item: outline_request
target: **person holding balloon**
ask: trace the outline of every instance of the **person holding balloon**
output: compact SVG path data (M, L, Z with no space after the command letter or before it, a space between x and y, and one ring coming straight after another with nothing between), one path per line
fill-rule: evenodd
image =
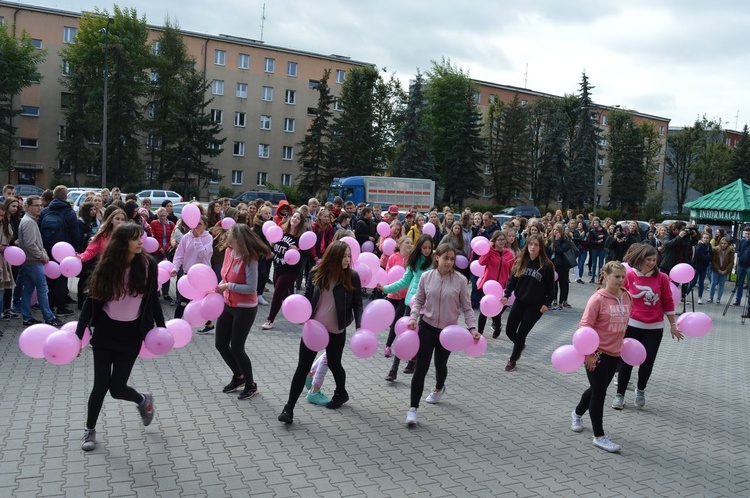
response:
M12 250L9 250L13 237L12 228L8 219L7 219L4 205L0 203L0 304L4 299L5 291L12 292L15 285L15 280L11 266L11 262L6 259L5 251L9 249L8 254L10 254L14 251L19 251L19 256L23 255L22 251L14 246ZM2 320L9 320L12 316L8 313L3 313ZM0 330L0 338L4 335Z
M272 219L272 212L271 207L265 206L258 208L253 220L252 229L264 244L271 250L272 246L268 240L263 230L263 224ZM267 258L261 258L258 262L258 286L257 291L259 304L264 305L269 304L263 296L266 284L269 277L272 254Z
M436 379L435 387L426 398L426 402L431 404L440 403L446 392L445 382L448 374L447 364L450 353L441 343L439 339L442 329L458 323L459 316L463 313L466 325L474 340L478 342L481 337L476 328L476 320L471 303L466 278L455 270L456 251L451 244L441 244L435 251L434 269L427 271L421 276L410 312L409 329L416 330L418 325L419 341L416 369L411 384L410 406L406 418L406 425L416 425L419 405L424 389L425 380L434 351Z
M230 393L245 385L237 399L247 399L257 394L257 386L253 379L252 364L245 350L245 343L257 313L258 265L259 260L270 257L271 251L265 243L261 241L248 225L236 223L227 231L226 250L221 271L221 279L215 291L222 294L224 298L224 308L216 323L216 332L215 347L233 374L231 381L223 388L223 392Z
M84 304L76 330L79 339L83 339L87 327L93 330L91 342L94 358L94 382L88 401L88 412L81 447L85 452L96 448L96 423L108 390L113 398L136 402L144 426L148 426L154 417L153 396L148 393L141 393L126 385L146 335L154 326L166 327L159 299L156 261L143 251L142 228L135 223L123 223L112 232L110 240L91 276L90 293Z
M594 432L593 445L608 452L619 452L622 446L613 442L603 429L603 412L607 389L615 374L618 366L624 337L633 304L633 298L624 288L626 269L619 261L609 261L602 268L604 288L599 288L589 300L580 322L580 327L588 327L596 333L591 339L598 344L594 352L586 355L584 362L589 383L589 388L585 390L571 415L572 421L571 430L575 432L583 432L582 417L588 410Z
M199 214L196 219L187 220L183 219L186 224L193 227L181 239L175 253L173 261L173 268L169 275L174 278L181 269L184 273L188 273L191 267L197 264L202 264L211 267L211 257L213 253L213 238L206 228L209 222L207 217ZM184 314L185 308L189 300L184 296L180 296L180 300L175 311L175 318L182 318ZM209 320L200 332L206 333L214 329L213 323Z
M653 246L646 244L633 244L624 259L633 269L627 272L625 286L633 298L633 307L625 337L635 339L643 345L646 351L646 360L639 366L637 387L635 391L635 405L641 409L645 405L645 391L663 335L663 323L665 315L669 321L671 337L679 341L684 338L675 319L675 305L668 275L659 271L657 264L658 252ZM611 403L614 409L622 410L624 406L624 395L629 382L633 367L625 362L620 361L616 395Z
M328 330L328 342L325 348L327 365L334 377L336 386L333 397L325 407L336 410L350 399L345 388L346 374L341 361L346 338L345 330L354 320L356 328L360 328L363 308L361 291L362 287L359 275L351 267L351 250L347 242L333 241L327 249L320 263L313 268L307 281L305 295L312 305L312 318L322 324ZM287 402L278 418L279 421L289 424L293 423L293 409L305 385L305 381L311 369L317 353L306 346L302 339L300 344L298 363L291 382L289 397Z
M125 212L119 208L115 208L105 219L86 247L85 251L77 255L82 263L82 271L79 275L78 288L78 310L82 309L87 293L90 274L95 266L95 259L103 252L107 245L111 236L112 231L125 221L126 217Z
M407 292L407 288L405 287L394 292L388 293L386 299L394 306L395 312L395 317L390 329L386 342L384 352L384 357L390 357L392 354L391 347L396 337L395 330L395 324L397 320L405 315L407 305L405 301ZM397 241L396 250L388 259L386 267L386 271L390 276L392 268L397 268L392 275L398 275L398 273L405 273L407 262L409 255L412 251L413 245L411 238L407 236L403 236ZM398 365L390 371L386 381L392 381L396 379Z
M483 288L486 282L493 280L501 285L506 285L515 261L515 257L513 251L506 248L507 236L508 231L502 230L496 230L489 241L491 249L479 257L479 264L485 268L477 285L477 289L484 295ZM502 325L501 321L502 309L500 313L492 317L493 338L498 338L502 331ZM478 321L478 330L480 334L483 334L487 319L487 316L480 311L480 315Z

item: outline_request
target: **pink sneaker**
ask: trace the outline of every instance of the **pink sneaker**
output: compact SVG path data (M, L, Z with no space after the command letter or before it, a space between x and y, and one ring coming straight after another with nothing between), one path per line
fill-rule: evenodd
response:
M384 355L386 358L390 358L392 356L392 352L391 347L387 346L385 346L384 351Z

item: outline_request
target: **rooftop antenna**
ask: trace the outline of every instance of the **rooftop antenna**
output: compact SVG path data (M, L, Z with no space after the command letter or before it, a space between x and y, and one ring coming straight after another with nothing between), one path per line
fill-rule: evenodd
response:
M527 88L528 70L528 61L526 64L526 70L524 76L524 88Z
M261 22L260 28L261 27L260 41L263 42L264 32L264 24L266 19L265 12L265 3L263 4Z
M734 130L738 130L738 124L739 114L740 110L738 108L735 118L735 125Z

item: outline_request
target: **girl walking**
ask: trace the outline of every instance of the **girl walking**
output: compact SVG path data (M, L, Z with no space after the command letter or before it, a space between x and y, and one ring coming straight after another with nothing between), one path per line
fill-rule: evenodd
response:
M479 259L479 264L485 266L483 274L477 285L478 290L482 291L484 284L489 280L495 280L505 288L512 268L515 260L514 252L506 247L507 237L507 231L499 230L494 232L490 241L492 250L483 255ZM492 318L493 339L499 337L502 330L501 317L503 312ZM487 319L485 315L480 312L478 323L478 330L480 334L483 334Z
M602 270L604 288L598 289L588 302L580 322L580 327L592 327L599 335L599 346L596 352L586 356L585 361L589 387L582 395L578 404L571 415L572 421L571 430L575 432L583 432L582 417L588 410L594 432L593 445L608 452L620 452L621 446L613 442L603 429L603 411L607 389L615 374L618 365L625 333L632 308L633 298L624 288L625 278L625 267L619 262L613 261L605 264Z
M405 315L406 304L405 300L407 292L407 287L401 289L387 294L387 300L395 307L395 316L386 341L384 352L384 357L392 357L391 347L396 337L395 330L395 324L397 320ZM396 251L388 259L386 269L387 272L397 265L406 268L409 254L412 252L413 244L412 240L407 236L403 236L397 243ZM392 370L393 375L390 381L396 380L396 370Z
M122 399L136 403L144 426L148 426L154 417L153 396L148 393L141 393L126 385L145 336L155 326L166 327L158 295L157 265L154 259L142 250L142 227L133 223L123 223L112 232L111 239L91 276L90 295L86 300L82 309L76 332L77 336L82 340L86 326L93 330L91 342L94 359L94 383L88 401L88 414L81 446L84 451L90 451L96 448L96 425L107 391L116 399Z

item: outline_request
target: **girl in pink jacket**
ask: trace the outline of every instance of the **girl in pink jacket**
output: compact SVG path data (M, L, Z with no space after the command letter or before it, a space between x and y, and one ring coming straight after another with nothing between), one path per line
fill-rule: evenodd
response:
M507 231L503 230L497 230L493 234L490 240L491 250L479 258L479 264L486 267L483 274L477 284L477 289L482 291L484 284L489 280L495 280L505 288L512 268L515 261L515 256L513 251L506 247L507 239ZM502 330L501 320L502 312L492 318L493 338L498 338ZM483 334L487 319L485 315L480 312L478 323L478 330L480 334Z

